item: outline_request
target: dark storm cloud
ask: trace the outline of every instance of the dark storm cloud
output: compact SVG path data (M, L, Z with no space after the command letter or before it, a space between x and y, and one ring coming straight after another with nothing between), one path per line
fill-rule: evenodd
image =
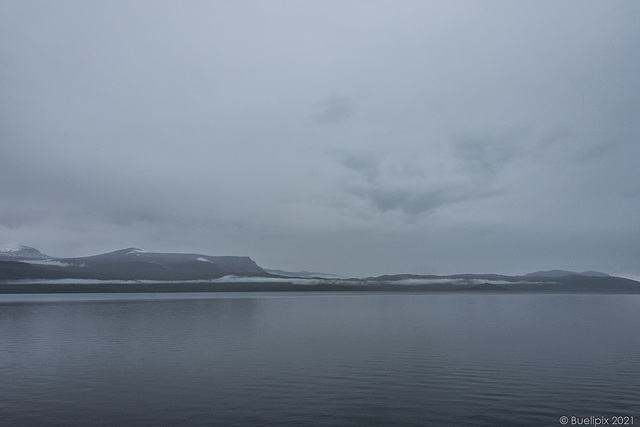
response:
M341 153L341 160L344 165L360 174L369 182L374 182L379 178L380 172L380 164L381 160L379 156L369 152L348 152L346 153Z
M526 132L522 130L519 130L501 134L477 135L469 135L459 138L452 143L454 152L454 156L462 161L464 169L469 173L476 175L484 175L489 177L498 173L508 162L512 161L518 157L526 155L527 148L523 146L524 141L526 137Z
M382 188L373 187L369 188L356 188L349 190L352 194L369 200L375 208L383 212L397 209L409 216L407 220L411 221L413 217L420 215L427 214L433 210L459 202L472 200L485 197L489 197L498 193L485 191L484 192L458 187L451 187L430 189Z
M355 173L355 178L345 182L343 189L346 193L369 201L374 209L383 212L398 210L406 215L405 220L413 221L413 217L428 214L434 210L455 203L493 196L501 192L490 188L487 183L476 180L466 180L461 183L453 179L442 184L442 178L434 177L420 165L420 158L396 160L393 152L385 154L366 151L341 153L340 159L342 164ZM504 160L501 156L487 155L488 147L493 146L490 142L479 146L475 144L467 145L470 141L456 145L456 154L464 159L466 169L470 169L469 173L475 175L479 166L475 163L480 162L481 172L484 173L486 168L490 167L493 174L493 169ZM480 153L475 152L479 147ZM470 148L473 152L469 153Z
M351 190L355 194L371 201L376 208L383 212L391 210L398 209L409 215L418 215L424 213L453 201L453 195L450 189L418 190L382 188L368 188L370 189Z
M325 100L321 105L321 112L316 115L315 118L318 123L324 124L340 122L346 120L353 115L356 109L356 105L354 101L348 97L335 95Z

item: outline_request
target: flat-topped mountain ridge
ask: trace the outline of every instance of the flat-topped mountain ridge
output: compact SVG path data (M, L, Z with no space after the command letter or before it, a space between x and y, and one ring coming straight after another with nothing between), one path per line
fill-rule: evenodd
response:
M148 252L135 248L129 248L98 255L68 258L36 257L25 257L21 252L13 252L8 256L0 258L0 280L57 279L131 280L191 280L214 279L229 275L244 276L260 276L269 275L249 257L239 256L214 256L201 254Z
M255 290L259 291L290 290L416 291L539 292L609 292L640 293L640 282L595 271L576 272L567 270L555 270L539 271L522 275L480 274L427 275L411 274L396 274L362 278L347 278L335 275L304 272L294 273L281 270L265 270L248 256L213 256L194 253L150 252L133 247L96 255L79 257L55 258L43 254L37 249L21 245L0 246L0 293L13 292L28 292L31 287L39 292L58 292L65 289L69 292L96 292L101 289L105 292L208 291L222 290L226 291Z

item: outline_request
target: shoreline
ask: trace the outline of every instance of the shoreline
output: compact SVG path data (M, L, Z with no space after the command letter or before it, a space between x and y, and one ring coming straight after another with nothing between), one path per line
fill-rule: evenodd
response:
M640 294L640 290L602 289L564 289L560 286L546 286L540 289L520 289L506 288L495 285L450 285L446 284L434 285L414 285L368 284L359 285L343 284L311 284L303 285L284 282L259 283L253 282L214 283L136 283L124 284L120 283L88 284L69 283L51 284L26 283L16 284L0 284L0 295L7 294L87 294L96 293L111 294L150 293L203 293L234 292L242 293L249 292L383 292L410 293L460 293L507 294Z

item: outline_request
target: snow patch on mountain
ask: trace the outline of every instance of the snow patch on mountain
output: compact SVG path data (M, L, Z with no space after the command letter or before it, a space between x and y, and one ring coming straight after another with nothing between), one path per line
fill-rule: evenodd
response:
M0 252L5 253L17 252L23 249L23 245L11 244L7 244L0 246Z
M0 258L16 260L25 259L43 260L52 258L44 254L43 254L37 249L19 244L5 244L0 246Z
M131 248L124 254L127 255L139 255L144 253L148 253L149 252L136 248Z

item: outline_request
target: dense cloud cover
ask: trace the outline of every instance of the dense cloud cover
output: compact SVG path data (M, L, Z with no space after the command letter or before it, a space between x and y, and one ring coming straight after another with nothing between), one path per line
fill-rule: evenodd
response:
M346 274L492 272L514 274L549 268L604 271L615 274L640 276L640 26L640 3L633 1L442 2L404 1L219 1L166 2L162 1L8 1L0 4L0 241L28 244L56 257L85 255L134 246L153 251L180 251L222 255L249 255L262 267Z

